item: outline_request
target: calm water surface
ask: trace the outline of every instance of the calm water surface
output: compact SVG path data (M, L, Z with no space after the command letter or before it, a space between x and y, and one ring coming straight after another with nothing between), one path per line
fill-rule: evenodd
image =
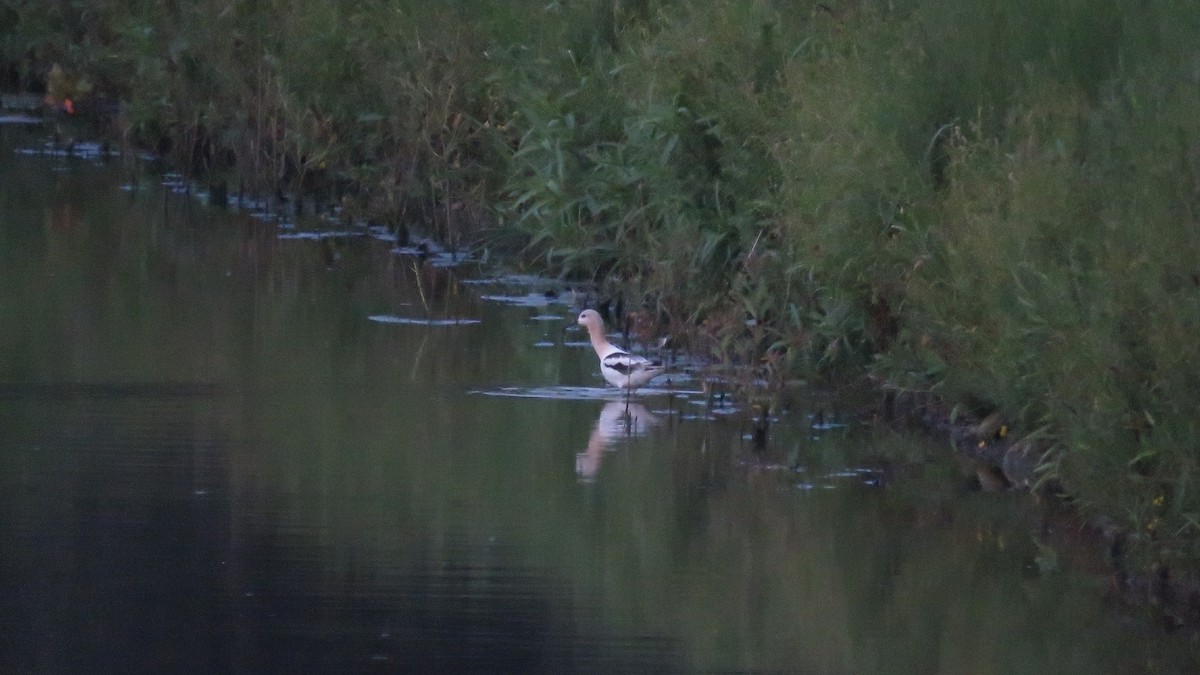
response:
M242 672L564 672L1066 673L1186 672L1191 648L1106 605L1102 577L1062 568L1039 540L1045 525L1020 497L970 492L957 469L932 460L939 452L918 439L846 428L814 429L804 409L788 414L765 455L749 450L734 415L708 415L687 378L634 402L631 421L605 399L594 359L579 333L560 331L574 311L569 298L539 303L543 285L472 285L465 270L447 276L370 238L320 241L278 238L279 230L241 211L216 211L152 183L124 191L120 172L89 160L16 155L14 147L35 142L26 131L0 128L0 598L0 671L29 673Z

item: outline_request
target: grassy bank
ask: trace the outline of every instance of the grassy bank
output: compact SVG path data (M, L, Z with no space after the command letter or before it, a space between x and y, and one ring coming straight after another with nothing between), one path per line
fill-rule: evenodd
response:
M979 417L996 412L1083 508L1116 519L1165 559L1200 558L1200 471L1197 448L1200 398L1200 92L1200 6L1179 0L1154 3L1040 0L1011 8L984 1L700 2L657 0L566 2L332 2L199 0L173 3L94 2L4 4L0 32L8 87L121 104L105 123L121 142L160 149L209 183L340 204L345 213L508 254L567 277L592 279L717 359L754 368L769 381L873 373L907 390L933 391Z

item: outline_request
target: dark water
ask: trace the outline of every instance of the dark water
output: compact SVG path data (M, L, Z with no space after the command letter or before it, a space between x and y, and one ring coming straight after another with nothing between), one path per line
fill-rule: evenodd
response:
M559 672L1036 673L1187 672L1193 647L1106 603L1103 575L1068 568L1041 540L1048 526L1019 496L978 493L923 440L849 427L813 429L802 404L782 421L766 455L749 450L735 415L707 415L693 380L677 380L674 397L654 391L632 407L632 422L605 400L592 353L560 329L574 311L569 297L546 303L538 283L501 287L467 284L369 238L338 240L279 239L279 230L241 211L221 212L148 183L138 192L123 191L121 172L91 160L15 155L27 132L6 128L0 166L0 671L25 673L244 672ZM829 405L815 396L810 413Z

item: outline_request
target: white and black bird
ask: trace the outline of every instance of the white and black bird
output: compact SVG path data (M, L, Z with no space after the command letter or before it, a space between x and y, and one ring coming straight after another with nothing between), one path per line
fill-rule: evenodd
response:
M643 386L666 371L666 366L661 363L628 353L609 342L605 335L603 320L595 310L587 309L579 315L577 323L588 330L590 341L600 361L601 374L610 384L625 390L627 395L636 389Z

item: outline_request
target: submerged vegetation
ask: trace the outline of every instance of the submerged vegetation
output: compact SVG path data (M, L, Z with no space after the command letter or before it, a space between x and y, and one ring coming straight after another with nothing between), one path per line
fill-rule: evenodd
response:
M1041 457L1039 470L1087 510L1115 519L1164 558L1200 558L1200 236L1200 5L1190 1L1046 0L1010 5L979 0L744 1L624 0L478 2L219 0L162 3L94 1L0 4L0 46L7 88L46 94L51 105L71 97L82 118L90 106L117 142L156 149L211 185L338 205L343 214L511 255L569 278L600 281L613 296L722 361L750 366L767 382L868 372L904 392L931 392L976 416L999 415L1023 449Z

